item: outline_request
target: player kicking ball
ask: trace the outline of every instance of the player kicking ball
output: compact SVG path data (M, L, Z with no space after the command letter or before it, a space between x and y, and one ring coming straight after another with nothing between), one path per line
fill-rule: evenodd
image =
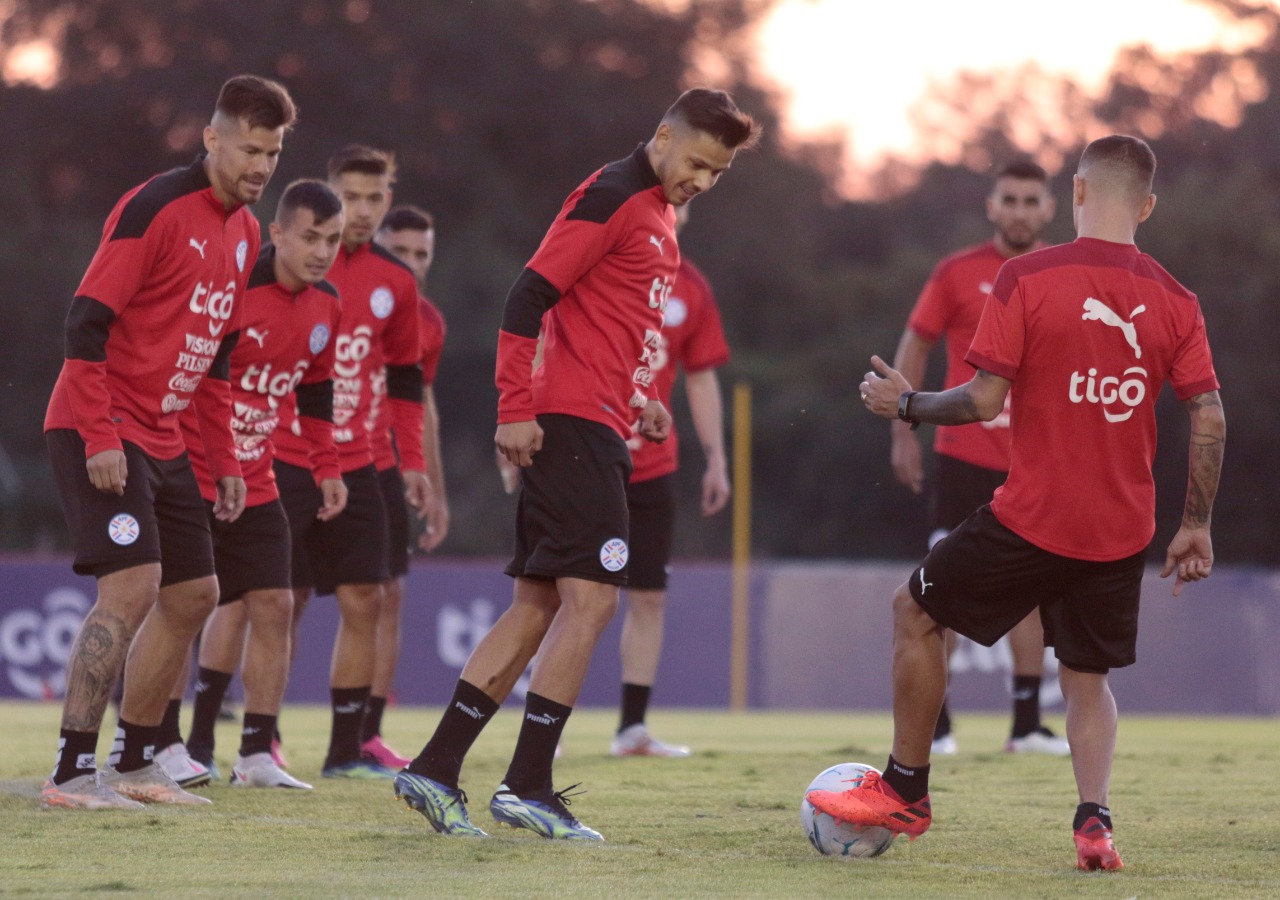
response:
M872 773L851 791L810 791L809 803L842 822L883 827L914 839L930 828L929 765L933 730L946 688L945 629L990 647L1038 605L1047 642L1058 657L1079 803L1073 823L1078 869L1115 871L1124 865L1113 843L1109 788L1118 716L1107 673L1135 662L1139 596L1148 546L1155 531L1155 491L1151 470L1156 442L1155 399L1167 380L1190 415L1189 483L1181 526L1168 548L1162 576L1177 573L1173 593L1210 575L1213 561L1210 522L1225 445L1225 421L1198 299L1133 244L1136 228L1153 212L1155 157L1145 141L1115 134L1086 147L1073 182L1073 212L1078 240L1011 259L1000 269L966 359L978 371L970 382L940 393L915 393L901 374L876 357L859 390L866 407L883 418L950 425L989 420L999 415L1012 388L1012 452L1008 479L995 496L935 546L894 596L894 739L883 777Z

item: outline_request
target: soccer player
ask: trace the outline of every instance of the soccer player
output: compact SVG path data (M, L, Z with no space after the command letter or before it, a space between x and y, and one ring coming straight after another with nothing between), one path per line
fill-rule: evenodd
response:
M234 521L244 507L245 487L233 447L228 365L238 326L238 303L260 243L259 225L246 206L262 197L295 116L293 101L281 84L243 74L223 84L210 123L203 131L204 154L187 166L157 176L124 195L108 217L99 246L76 293L67 320L65 361L50 401L44 427L64 512L76 547L75 572L97 577L98 597L80 629L69 660L57 763L41 794L45 807L138 808L138 801L194 804L209 802L182 790L153 760L155 732L190 643L218 598L208 514L185 452L177 414L194 404L217 494L214 513L221 521ZM105 768L97 770L95 748L106 704L123 667L125 685L115 743Z
M724 92L695 88L682 94L664 115L652 138L629 155L596 171L571 194L508 296L499 338L496 380L500 393L495 444L508 460L523 469L517 514L515 556L505 571L515 579L513 602L473 651L433 737L395 783L396 795L425 816L437 832L456 835L484 835L469 819L458 778L465 755L536 653L519 739L509 768L489 807L496 820L549 838L603 840L568 811L565 791L554 791L552 769L555 748L578 695L596 641L616 610L628 556L626 486L631 467L626 441L636 429L643 438L660 442L670 434L670 416L651 392L663 314L680 263L672 210L713 187L740 149L755 143L759 128ZM542 364L532 369L540 332L544 335Z
M389 210L374 239L412 271L419 290L418 303L422 353L423 451L431 488L423 508L424 530L419 542L424 550L432 550L444 539L448 528L448 510L439 440L439 421L433 386L445 337L445 321L435 306L424 296L426 278L434 259L435 229L430 214L413 206L401 206ZM390 578L383 586L384 594L378 622L373 684L365 710L361 742L362 758L396 770L410 763L382 739L381 724L388 696L392 688L400 650L400 627L404 576L408 573L410 520L396 472L398 461L382 403L375 403L371 441L388 512ZM386 382L378 379L374 385L381 389Z
M272 434L276 452L275 470L295 541L292 573L297 617L309 598L312 586L320 595L335 593L341 617L331 661L331 740L322 772L323 777L391 778L394 771L360 756L363 720L374 677L377 629L388 572L388 496L422 511L431 492L421 448L423 422L417 288L411 271L372 239L390 206L395 170L391 154L361 145L348 145L328 160L328 182L343 203L344 219L341 248L327 278L338 290L342 310L335 342L334 387L334 435L348 498L345 510L327 522L315 519L322 500L309 467L310 446L292 427L292 409L284 407L280 427ZM380 474L375 467L370 435L374 403L385 403L401 456L400 465ZM374 381L385 378L385 392Z
M339 469L332 422L334 343L340 312L337 292L324 278L336 256L343 227L342 203L324 182L306 179L292 182L281 197L270 230L271 243L264 248L252 270L242 304L242 337L230 358L236 452L248 487L245 513L234 523L212 522L220 604L206 623L200 644L197 705L187 745L176 738L182 683L166 714L169 742L158 758L177 780L190 764L184 755L206 769L213 764L214 728L227 685L244 656L245 699L240 749L231 777L232 786L311 788L280 769L270 750L289 673L293 598L290 579L291 549L289 524L274 477L271 437L280 421L280 405L297 403L297 425L311 448L310 470L323 499L316 518L328 522L344 509L347 493ZM207 501L212 485L190 416L182 420L193 465Z
M975 370L964 359L977 327L984 303L1003 262L1037 248L1040 235L1054 215L1055 205L1044 169L1030 160L1016 160L999 168L985 210L995 229L992 240L954 254L938 264L914 306L892 364L911 384L922 384L930 351L945 334L947 365L944 390L968 382ZM1009 418L1007 409L991 422L937 427L934 444L939 466L932 499L930 547L961 523L971 512L990 500L993 491L1005 481L1009 462ZM1008 633L1013 662L1013 721L1006 751L1065 755L1070 753L1068 742L1042 724L1039 697L1044 665L1044 636L1038 615L1034 611ZM897 480L919 495L924 479L919 440L906 422L892 423L892 463ZM954 754L957 750L948 706L945 699L934 731L933 753ZM948 633L948 656L954 645L954 634Z
M1213 561L1210 522L1225 447L1225 421L1203 320L1196 297L1134 245L1135 230L1151 213L1157 199L1151 192L1156 160L1146 142L1115 134L1086 146L1073 183L1074 242L1029 253L1001 267L966 359L978 370L969 382L941 393L921 393L877 356L860 389L867 408L881 417L948 425L993 420L1013 390L1010 476L993 498L936 545L894 595L894 740L883 776L872 773L848 792L811 791L812 805L844 822L884 827L915 838L930 827L929 770L931 732L946 689L945 628L950 628L988 647L1038 605L1047 638L1059 660L1079 803L1073 824L1079 869L1120 869L1123 864L1113 844L1109 789L1118 720L1107 671L1134 663L1139 596L1147 547L1154 532L1155 399L1166 379L1190 415L1189 482L1181 526L1168 547L1161 576L1177 573L1173 592L1210 575Z
M625 611L620 644L622 678L620 726L609 747L614 756L688 757L690 748L659 741L649 733L645 719L662 649L665 602L675 517L675 473L679 464L675 430L666 442L654 443L633 437L629 441L633 470L627 489L630 534ZM728 362L729 352L712 290L702 273L682 254L674 288L665 309L659 349L652 362L654 396L669 407L678 365L685 371L685 390L693 423L707 463L702 482L701 509L705 517L723 510L730 496L722 423L722 400L716 369ZM676 207L677 235L688 220L688 205Z

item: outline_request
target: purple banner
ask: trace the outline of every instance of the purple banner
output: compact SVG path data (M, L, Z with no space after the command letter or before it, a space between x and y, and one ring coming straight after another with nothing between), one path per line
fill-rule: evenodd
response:
M752 579L750 704L757 708L886 709L890 707L891 596L911 568L911 563L770 562L755 566ZM1125 711L1252 714L1280 714L1280 571L1220 568L1208 582L1188 587L1181 598L1170 597L1170 584L1149 573L1144 583L1137 665L1113 673L1114 692ZM510 602L512 584L497 561L440 560L417 561L406 582L400 663L395 688L401 704L445 704L472 649ZM0 561L0 697L58 700L65 689L65 667L79 624L95 598L94 579L75 577L66 561L13 560ZM666 641L653 701L660 706L725 707L729 698L731 578L728 564L678 562L673 573L666 620ZM952 661L951 699L957 709L1007 710L1011 657L1003 642L989 649L962 640ZM286 697L291 702L327 703L329 659L338 616L333 598L315 598L303 618L298 655ZM579 703L589 706L616 706L620 683L619 641L622 609L598 644ZM1048 710L1061 704L1052 653L1048 653L1042 700ZM528 678L518 684L513 699L522 699Z

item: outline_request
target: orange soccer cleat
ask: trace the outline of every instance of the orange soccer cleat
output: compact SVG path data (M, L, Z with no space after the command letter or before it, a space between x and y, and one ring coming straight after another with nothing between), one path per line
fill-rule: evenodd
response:
M907 803L874 771L868 771L854 787L846 791L811 791L807 796L809 803L817 810L831 816L836 820L856 825L882 827L895 833L907 835L911 841L927 831L931 824L931 803L928 795L916 802Z
M1111 831L1098 817L1089 817L1082 826L1074 831L1074 839L1077 850L1077 868L1086 871L1102 870L1109 871L1124 868L1121 857L1113 844Z

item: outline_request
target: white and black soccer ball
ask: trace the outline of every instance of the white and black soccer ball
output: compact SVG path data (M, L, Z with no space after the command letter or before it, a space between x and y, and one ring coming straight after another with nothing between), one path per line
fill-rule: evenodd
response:
M813 790L844 791L857 786L863 776L870 771L879 772L874 767L852 761L832 766L820 773L806 789L801 801L801 821L806 837L814 848L823 855L847 858L869 858L881 855L890 847L896 837L895 833L880 827L854 825L837 821L827 814L815 810L806 797Z

